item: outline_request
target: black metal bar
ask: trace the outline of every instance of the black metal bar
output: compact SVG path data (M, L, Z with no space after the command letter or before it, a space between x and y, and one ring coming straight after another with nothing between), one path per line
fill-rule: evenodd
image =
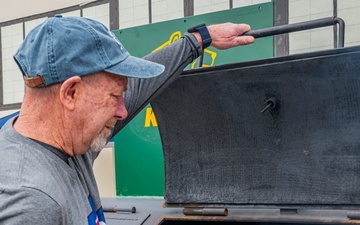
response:
M283 25L274 27L255 30L244 33L243 35L248 36L252 36L256 38L271 36L279 34L289 33L293 32L306 30L310 29L317 28L334 25L339 24L339 38L338 47L344 47L344 39L345 25L344 21L340 18L336 17L327 17L329 18L325 18L309 21L292 24Z
M125 208L122 208L116 205L114 206L103 206L103 211L106 212L115 212L119 213L121 212L136 213L136 207L132 206L134 207Z
M335 24L336 22L339 26L338 33L338 48L340 47L344 47L345 29L345 23L341 18L337 17L335 19L334 17Z
M205 49L203 49L199 57L198 62L198 67L201 68L203 64L204 52Z
M344 47L345 24L345 23L341 18L337 17L328 17L326 18L297 23L282 25L273 27L255 30L250 31L243 34L243 36L252 36L256 38L258 38L276 35L281 34L294 32L317 28L335 25L338 24L339 26L338 43L337 48ZM200 56L199 60L198 67L202 67L202 57L204 56Z
M333 26L333 44L334 48L336 48L338 41L338 30L337 26ZM337 17L337 0L333 0L333 16L336 17Z

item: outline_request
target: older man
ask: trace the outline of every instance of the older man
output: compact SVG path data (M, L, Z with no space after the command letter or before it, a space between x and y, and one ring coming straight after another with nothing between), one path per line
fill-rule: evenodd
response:
M255 38L239 36L250 29L249 25L226 23L207 27L203 26L193 29L193 33L188 33L175 43L142 59L131 56L109 30L99 23L90 19L57 15L38 26L31 31L15 54L14 58L23 74L26 86L24 98L19 116L5 124L0 133L0 221L4 224L106 224L92 168L93 162L109 139L122 129L131 119L171 82L178 77L182 70L199 55L203 47L210 45L219 49L223 49L252 43Z

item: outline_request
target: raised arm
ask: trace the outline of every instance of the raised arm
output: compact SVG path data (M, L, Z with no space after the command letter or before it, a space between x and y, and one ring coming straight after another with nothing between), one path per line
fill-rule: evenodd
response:
M128 117L124 120L117 122L114 132L114 135L120 130L133 118L165 88L178 77L186 66L199 56L202 50L202 38L198 32L187 33L179 40L166 47L144 57L146 59L150 61L157 62L165 66L165 71L159 76L149 79L137 79L133 78L129 79L128 90L125 94L125 102L128 112ZM211 25L207 27L210 35L212 39L211 46L220 49L226 49L242 45L250 44L254 42L254 38L250 36L239 36L242 34L250 30L250 26L246 24L241 24L225 23L221 24Z

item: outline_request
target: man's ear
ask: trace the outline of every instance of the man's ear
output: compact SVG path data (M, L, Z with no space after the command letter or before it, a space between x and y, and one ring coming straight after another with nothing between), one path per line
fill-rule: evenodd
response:
M74 76L70 78L63 82L60 88L60 100L64 107L71 111L75 108L75 105L79 92L81 92L79 83L81 82L81 78L78 76Z

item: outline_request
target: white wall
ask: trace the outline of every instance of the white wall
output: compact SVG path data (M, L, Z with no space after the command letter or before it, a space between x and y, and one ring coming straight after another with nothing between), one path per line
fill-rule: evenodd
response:
M345 22L345 46L349 46L360 45L360 1L358 0L338 0L338 17L342 18Z
M166 0L152 0L152 21L153 23L158 22L170 20L180 18L184 16L183 8L184 8L183 0L174 0L170 1Z
M7 116L20 110L7 110L5 111L0 111L0 118Z
M333 43L333 27L325 27L323 28L314 29L307 31L303 31L289 34L290 54L293 54L334 48ZM295 23L333 16L333 7L332 0L289 0L289 23ZM338 0L338 17L342 18L345 22L345 46L360 45L360 1L356 0Z
M29 16L38 14L50 11L64 8L80 4L87 1L81 0L63 0L59 1L55 0L10 0L12 1L6 0L0 0L0 22L2 22Z
M95 161L94 166L93 166L96 179L100 194L101 197L115 197L116 195L116 182L115 169L114 148L113 143L109 143L101 152L98 157Z
M230 5L229 0L210 0L206 1L200 0L194 0L194 14L196 15L213 12L229 9ZM271 0L233 0L233 6L234 8L238 7L242 7L250 5L258 4L266 2L271 2Z

